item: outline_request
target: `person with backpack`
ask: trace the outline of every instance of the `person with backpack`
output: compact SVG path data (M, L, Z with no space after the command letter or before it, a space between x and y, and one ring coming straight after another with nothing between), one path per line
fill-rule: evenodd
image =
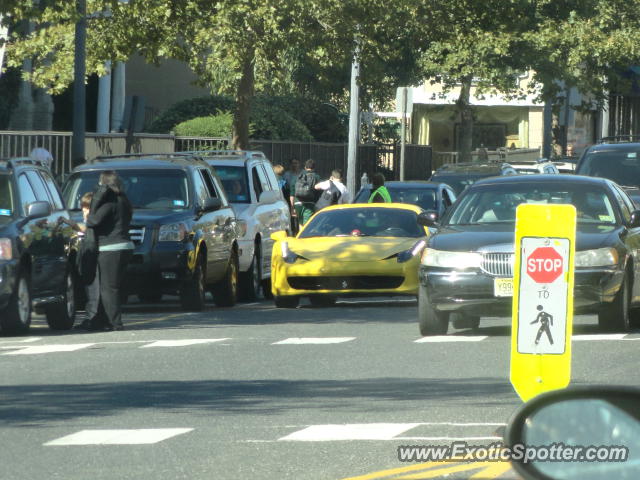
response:
M295 208L300 226L304 225L315 212L315 204L319 197L319 192L315 189L315 185L319 182L319 177L315 171L315 161L309 158L305 163L305 168L299 175L296 180L294 190Z
M341 181L341 172L338 170L333 170L329 179L325 181L316 184L314 189L322 191L322 193L315 205L315 210L316 212L330 205L343 204L347 204L351 203L351 196L346 187Z
M368 203L391 203L392 201L390 194L386 187L384 186L385 178L383 174L379 173L375 173L372 177L372 192L369 198Z

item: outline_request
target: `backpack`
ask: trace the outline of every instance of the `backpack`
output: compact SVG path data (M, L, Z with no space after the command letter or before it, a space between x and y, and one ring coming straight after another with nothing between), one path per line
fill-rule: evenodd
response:
M330 180L329 181L330 187L323 192L318 200L315 205L315 210L317 211L328 206L337 204L342 194L336 185Z
M317 182L317 178L315 172L309 172L303 171L297 178L295 186L295 198L303 202L316 202L316 195L315 186Z

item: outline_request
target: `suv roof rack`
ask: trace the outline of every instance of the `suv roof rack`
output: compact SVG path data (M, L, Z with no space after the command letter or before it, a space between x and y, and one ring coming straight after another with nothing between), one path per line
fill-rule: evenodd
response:
M609 136L601 138L598 142L599 144L606 143L632 143L640 140L640 135L618 135L616 136Z
M29 157L18 157L14 158L6 158L0 159L0 166L8 168L14 168L19 165L33 165L48 168L48 162L41 160Z
M99 162L117 159L126 160L137 160L145 158L151 158L156 159L165 158L169 160L182 159L194 155L188 152L173 152L171 153L134 153L110 155L100 155L88 161L87 163L97 163Z
M236 155L241 156L247 158L266 158L265 154L261 151L241 150L202 150L198 151L194 151L180 152L183 153L195 155L216 156Z

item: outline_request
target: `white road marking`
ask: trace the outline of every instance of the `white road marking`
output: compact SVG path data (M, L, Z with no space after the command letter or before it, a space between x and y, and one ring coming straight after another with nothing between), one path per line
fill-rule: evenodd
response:
M473 441L483 441L502 440L504 437L497 436L475 437L445 437L447 436L439 437L419 437L395 437L391 440L421 441L445 441L449 442L454 441L464 441L468 442Z
M42 337L29 337L31 338L16 340L8 340L0 341L0 344L15 343L30 343L38 341L42 339Z
M190 432L194 428L168 428L166 429L147 429L115 430L84 430L44 443L44 446L90 445L119 445L152 444L157 443L172 437Z
M414 341L416 343L436 343L459 342L478 342L484 340L488 338L488 336L466 336L454 335L450 336L445 335L441 336L432 336L424 337Z
M94 343L89 343L85 344L68 344L46 345L22 347L18 350L5 353L1 355L28 355L43 354L61 352L70 352L86 348L95 345Z
M278 441L330 441L353 440L392 440L397 435L416 427L420 425L419 423L408 423L404 424L392 423L379 423L375 424L353 424L331 425L313 425L278 439Z
M584 335L573 335L571 340L578 341L592 341L613 340L621 340L625 338L627 334L592 334L590 335L586 334Z
M312 344L332 344L343 343L355 340L356 337L307 337L299 338L293 337L287 339L272 343L272 345L289 345Z
M215 339L196 339L174 340L159 340L149 344L141 346L140 348L167 347L180 347L201 344L213 343L218 342L229 340L229 338L219 338Z

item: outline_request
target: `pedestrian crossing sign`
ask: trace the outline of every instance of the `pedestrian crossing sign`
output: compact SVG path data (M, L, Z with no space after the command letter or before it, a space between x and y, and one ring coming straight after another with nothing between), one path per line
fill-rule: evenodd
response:
M570 381L572 324L576 211L572 205L555 205L523 204L518 207L516 217L514 278L510 380L520 398L525 401L543 392L566 387Z

